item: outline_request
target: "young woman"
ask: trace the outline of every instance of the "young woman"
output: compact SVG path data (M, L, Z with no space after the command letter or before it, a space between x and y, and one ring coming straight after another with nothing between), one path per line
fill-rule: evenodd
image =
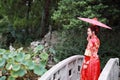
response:
M81 76L80 80L98 80L98 79L100 72L100 64L99 57L97 53L98 53L98 50L100 45L100 41L96 35L97 34L99 30L98 26L94 25L92 25L92 26L88 28L87 33L88 36L87 39L88 42L87 47L85 51L85 54L83 55L85 55L82 67L80 76Z

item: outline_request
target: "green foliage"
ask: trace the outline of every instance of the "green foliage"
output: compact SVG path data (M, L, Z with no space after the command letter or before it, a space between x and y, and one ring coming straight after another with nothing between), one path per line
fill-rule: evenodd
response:
M0 78L1 80L5 80L6 78L7 77L8 79L9 80L14 80L19 77L24 77L30 70L32 74L34 73L35 74L39 76L43 74L43 73L47 71L46 66L48 59L48 54L45 52L41 52L43 51L35 53L34 51L31 53L36 54L40 55L39 56L39 60L35 61L37 60L35 58L34 60L30 53L25 53L23 50L23 48L19 48L19 49L12 51L7 50L3 49L0 49L0 70L2 71L2 75L4 75L4 76ZM41 47L39 46L35 47L40 51L42 46ZM5 75L8 75L8 78L7 76ZM35 54L34 56L36 56ZM32 72L33 70L33 73Z
M82 31L84 30L82 29L87 30L86 28L82 28L88 26L88 23L86 23L77 19L77 17L83 17L92 18L97 17L99 21L106 23L110 26L111 26L113 30L110 31L105 29L100 31L101 32L99 38L100 36L101 43L99 51L99 54L101 61L102 68L108 60L109 58L114 57L120 57L119 52L120 52L119 47L120 47L119 42L120 44L120 39L117 37L120 36L119 32L120 30L120 26L119 28L120 22L119 23L120 19L120 8L119 10L120 5L120 1L116 1L108 0L110 1L100 0L61 0L58 4L58 6L56 10L54 12L51 18L54 20L54 24L53 25L58 29L62 30L62 34L61 32L62 37L61 41L56 48L57 55L56 57L61 60L66 58L69 56L76 54L84 54L85 47L86 45L87 43L86 38L82 38L87 36L83 34L88 34L87 33L87 31ZM66 29L68 30L67 33L63 34ZM77 35L81 33L82 33L81 35ZM64 38L63 36L64 34ZM85 42L86 44L84 44ZM77 30L79 31L76 31ZM75 33L77 34L74 34ZM80 45L77 45L78 44ZM76 45L78 46L75 46Z
M107 31L101 32L99 38L100 36L101 43L99 51L99 53L101 61L101 67L103 68L106 62L111 58L117 58L115 57L120 58L120 53L119 55L120 51L120 45L119 41L120 43L120 38L117 36L120 36L120 32L119 31L115 31L111 30L113 31L109 31L105 30ZM116 36L117 37L114 36L115 34Z
M119 6L120 2L119 0L112 1L114 0L57 0L53 1L51 0L52 6L52 8L48 8L51 10L51 18L48 17L49 22L51 22L52 26L57 27L54 29L59 29L62 31L60 37L61 35L61 40L59 44L56 47L56 54L54 50L50 49L50 51L54 53L58 59L62 60L63 59L69 56L76 54L84 54L85 47L87 43L86 38L86 27L84 26L88 26L88 23L86 23L77 19L77 17L85 17L92 18L96 17L100 20L98 21L109 23L110 27L111 25L113 29L111 32L105 30L101 32L105 33L104 34L100 34L101 46L99 52L100 57L103 64L111 57L120 57L119 52L120 52L119 48L119 44L120 40L118 36L120 36L119 32L120 28L119 29L120 21L120 14L120 8L119 10L120 4ZM38 37L42 31L41 26L45 27L44 26L45 8L44 10L46 0L0 0L0 47L4 47L5 48L6 43L9 42L11 43L11 40L16 39L15 43L17 43L17 46L24 46L20 43L25 44L30 42L35 39L41 37ZM12 75L7 78L10 80L14 80L16 76L22 76L29 72L27 70L31 70L35 73L40 75L45 71L45 65L47 64L48 56L47 52L42 51L44 47L40 45L41 46L37 46L34 50L34 52L30 51L26 53L22 50L16 50L12 52L5 50L4 49L0 50L0 66L4 71L8 71L9 75ZM34 57L40 57L41 59L37 61L40 64L36 64L36 63L32 58ZM26 1L30 1L31 4L28 7L28 2ZM42 69L40 73L39 72L38 68ZM0 79L5 79L5 76L4 76ZM41 64L42 66L38 65Z
M0 36L5 39L4 42L1 38L1 42L0 47L6 48L7 47L5 43L7 43L8 38L8 37L4 37L4 36L8 36L8 34L5 33L11 32L10 33L13 35L9 36L10 38L13 37L15 38L14 44L15 43L21 43L25 45L31 42L33 39L40 38L40 33L45 32L41 30L42 21L44 24L45 22L43 22L43 17L44 17L45 14L43 13L44 11L45 1L37 0L9 0L11 1L4 0L6 1L0 0L0 29L1 27L0 32ZM2 35L4 32L6 35ZM14 42L10 42L11 40L9 41L8 42L12 43ZM3 46L4 45L6 46Z
M43 50L45 48L41 45L39 45L35 48L34 49L35 53L39 53L38 52Z
M62 60L73 55L83 55L84 53L85 48L87 41L86 42L86 37L87 37L85 32L87 32L83 30L85 29L81 30L77 29L79 30L74 29L76 30L68 30L60 32L59 33L60 40L58 44L55 46L56 54L55 54L57 59L60 60Z
M41 75L47 71L44 67L44 66L39 65L35 65L34 73L38 75Z
M104 22L106 21L105 17L104 19L100 17L103 16L99 13L103 11L102 10L106 9L108 6L104 5L99 1L89 0L79 0L81 1L77 0L72 1L74 0L61 0L58 4L58 9L54 11L52 18L54 21L55 19L55 25L61 27L62 27L66 29L75 28L79 28L84 27L81 25L86 25L85 23L83 24L83 22L77 19L79 18L76 17L86 17L91 18L98 17L96 18L100 19L100 21Z
M76 31L76 29L74 30L66 30L65 32L65 30L59 33L60 34L59 37L61 38L55 49L56 50L56 54L55 55L57 56L55 56L59 61L69 57L70 56L77 55L75 54L82 55L83 55L86 47L87 46L87 42L86 37L87 39L87 33L86 29L81 28L83 29L81 30ZM116 31L116 32L112 30L101 29L101 30L98 36L100 39L100 44L101 42L100 47L98 52L99 58L100 56L101 68L103 69L105 65L110 58L120 58L120 53L119 55L120 49L119 50L120 46L120 38L118 37L120 34L120 32ZM114 36L115 34L116 36L116 37Z
M1 78L0 76L0 80L6 80L6 76L2 76ZM11 79L10 78L10 80L11 80Z

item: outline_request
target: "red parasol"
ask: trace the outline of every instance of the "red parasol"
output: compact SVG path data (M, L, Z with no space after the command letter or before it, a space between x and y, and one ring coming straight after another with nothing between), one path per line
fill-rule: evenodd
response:
M79 19L86 22L90 23L94 25L100 26L104 28L112 29L112 28L102 23L95 19L84 18L78 17L78 19Z

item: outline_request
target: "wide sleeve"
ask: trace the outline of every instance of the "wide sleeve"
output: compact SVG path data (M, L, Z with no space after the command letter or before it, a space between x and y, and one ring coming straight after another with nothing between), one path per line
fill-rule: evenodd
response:
M88 44L86 50L85 51L85 55L88 56L97 55L100 44L100 42L98 38L96 37L98 36L92 36L92 37L89 41L88 39Z
M85 50L85 55L87 56L91 56L92 52L93 42L90 40L88 40L88 42L87 46Z
M100 44L100 41L98 37L96 36L91 39L93 45L91 49L92 53L93 56L97 55Z

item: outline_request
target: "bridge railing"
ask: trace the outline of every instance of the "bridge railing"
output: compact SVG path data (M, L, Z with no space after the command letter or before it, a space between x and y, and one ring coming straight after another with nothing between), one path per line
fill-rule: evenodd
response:
M73 56L64 60L60 62L54 66L49 70L40 78L37 80L80 80L80 70L82 63L84 57L80 55L76 55L74 56Z
M117 58L111 58L107 63L102 71L98 80L119 80L119 59Z
M54 66L49 70L42 76L37 80L80 80L80 68L81 68L84 56L78 55L74 55L76 56L73 56L64 60L60 62ZM119 80L119 59L117 58L111 58L107 63L102 71L98 80Z

